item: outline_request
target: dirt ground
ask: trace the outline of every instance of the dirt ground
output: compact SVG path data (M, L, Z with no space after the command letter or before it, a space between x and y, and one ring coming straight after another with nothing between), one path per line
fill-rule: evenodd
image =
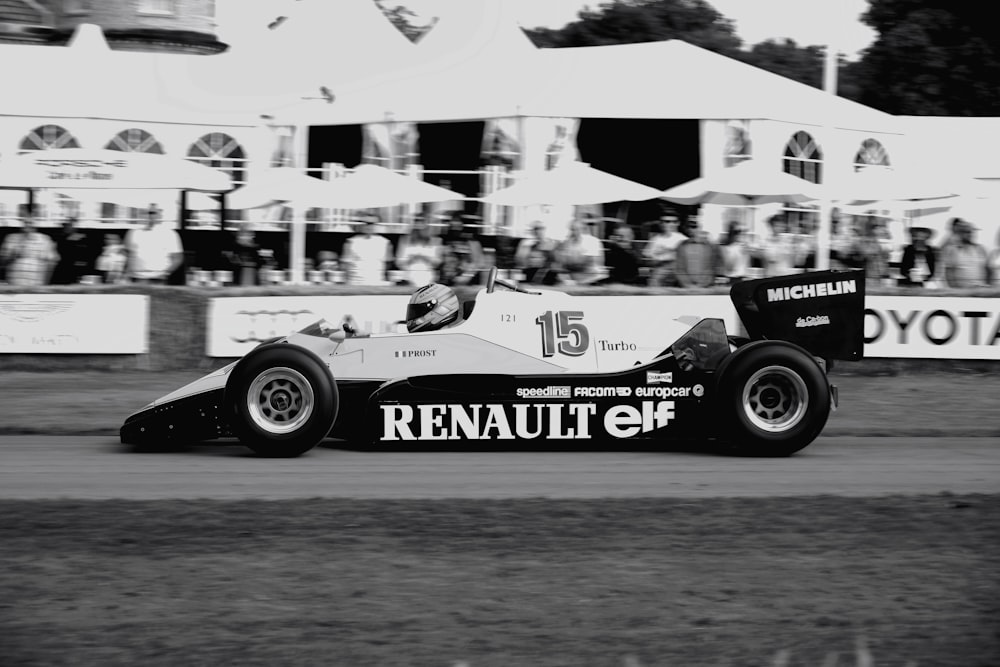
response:
M832 379L839 386L840 408L831 415L824 433L828 435L911 435L1000 436L1000 411L996 411L996 397L1000 395L1000 373L964 373L928 372L879 376L838 374L835 370ZM116 434L125 418L151 401L205 374L205 370L162 372L8 372L4 373L0 399L4 407L0 433Z
M357 501L317 500L236 503L200 501L120 502L0 502L0 655L5 666L291 665L648 666L837 665L841 666L996 667L1000 659L1000 496L940 496L929 497L670 500ZM867 659L854 654L859 642L868 645Z

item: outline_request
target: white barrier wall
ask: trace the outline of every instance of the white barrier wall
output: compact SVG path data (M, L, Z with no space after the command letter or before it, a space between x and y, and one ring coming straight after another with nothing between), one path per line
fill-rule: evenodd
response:
M866 342L865 357L1000 360L1000 298L927 297L883 296L874 295L866 297L865 336Z
M1000 298L974 298L919 296L872 296L866 298L865 331L865 356L873 358L922 358L1000 360ZM214 357L240 357L262 340L287 334L322 318L338 324L349 313L362 329L372 332L395 331L403 317L408 299L406 295L323 297L251 297L210 299L207 320L207 355ZM574 296L589 313L598 312L621 323L623 333L637 324L644 310L668 311L687 316L724 317L728 331L739 333L738 318L726 295L650 295L646 296Z
M46 294L0 294L0 353L117 354L144 354L149 350L149 297L144 295Z

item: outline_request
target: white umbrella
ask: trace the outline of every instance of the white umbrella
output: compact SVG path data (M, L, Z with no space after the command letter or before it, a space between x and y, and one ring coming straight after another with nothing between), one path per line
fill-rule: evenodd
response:
M659 196L673 202L687 205L704 204L714 204L728 206L750 206L773 203L800 203L820 198L819 186L786 173L762 168L750 159L707 176L700 177L665 190Z
M871 203L893 201L908 202L949 199L962 193L962 186L946 176L915 171L903 171L885 168L866 168L855 172L830 187L829 198L850 205L859 205Z
M375 165L361 164L346 176L329 181L329 199L322 204L323 207L346 209L381 208L405 204L437 202L464 199L464 195L443 187Z
M150 190L190 190L216 192L229 191L232 187L231 178L226 173L188 160L169 157L165 155L122 151L72 148L34 151L0 161L0 187L24 189L47 188L63 190L123 190L127 189Z
M642 201L660 197L660 192L656 189L597 169L584 162L571 162L549 170L527 174L513 185L493 192L482 199L485 203L513 206L548 205L586 205L622 201Z

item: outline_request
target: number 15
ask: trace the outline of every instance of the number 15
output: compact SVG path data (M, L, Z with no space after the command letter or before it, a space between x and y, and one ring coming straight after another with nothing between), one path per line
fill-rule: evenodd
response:
M586 326L577 320L583 320L583 312L579 311L547 311L535 319L542 330L542 357L553 357L557 352L569 356L583 356L589 347L589 332ZM557 346L556 338L560 339Z

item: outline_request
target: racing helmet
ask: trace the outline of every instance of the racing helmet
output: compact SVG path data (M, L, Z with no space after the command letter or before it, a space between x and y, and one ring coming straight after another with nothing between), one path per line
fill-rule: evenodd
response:
M409 332L426 331L432 331L442 328L458 319L460 308L460 303L458 297L452 289L442 284L432 283L418 289L411 297L407 306L406 319L406 325Z

